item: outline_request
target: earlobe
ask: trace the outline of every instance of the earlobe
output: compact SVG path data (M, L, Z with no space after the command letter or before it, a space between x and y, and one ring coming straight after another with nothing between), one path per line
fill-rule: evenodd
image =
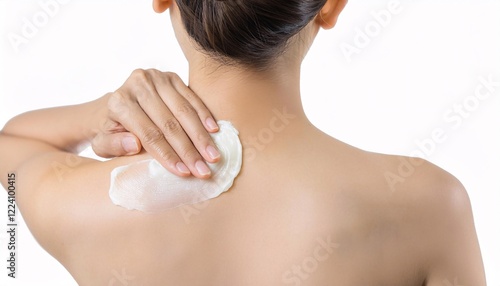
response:
M153 8L156 13L162 13L166 11L170 6L174 0L153 0Z
M327 0L327 3L323 7L319 13L316 19L319 25L324 29L330 29L334 27L340 14L346 5L349 0Z

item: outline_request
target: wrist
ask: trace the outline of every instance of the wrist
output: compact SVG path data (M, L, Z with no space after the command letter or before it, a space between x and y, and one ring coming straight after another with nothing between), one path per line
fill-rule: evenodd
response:
M68 118L69 128L64 128L63 132L68 136L64 150L74 153L79 153L89 146L91 142L100 131L106 119L107 113L107 102L108 94L91 101L74 106L68 111L73 112L73 119Z
M103 96L97 99L90 102L86 103L87 107L88 120L84 126L83 125L84 133L86 136L86 141L91 141L100 131L104 129L104 124L106 123L108 116L107 102L111 93L108 93Z

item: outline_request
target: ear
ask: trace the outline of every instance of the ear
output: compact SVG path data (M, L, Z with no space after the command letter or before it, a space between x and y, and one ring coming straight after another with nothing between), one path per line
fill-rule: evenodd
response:
M156 13L162 13L166 11L172 4L174 0L153 0L153 8Z
M340 14L346 5L349 0L327 0L327 1L316 17L316 22L324 29L330 29L334 27Z

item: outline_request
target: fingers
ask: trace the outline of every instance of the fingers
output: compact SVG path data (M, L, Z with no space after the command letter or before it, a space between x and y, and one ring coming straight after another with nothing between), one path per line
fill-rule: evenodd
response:
M196 148L206 161L211 162L217 162L220 158L220 154L215 144L207 131L215 132L219 129L213 117L201 100L186 86L178 76L174 74L173 76L165 77L161 80L157 80L157 91L161 99L167 104L170 111L181 126ZM183 96L170 96L180 92ZM196 150L187 150L193 152Z
M139 153L142 147L140 142L138 138L132 134L128 132L121 132L117 133L113 133L109 134L104 133L100 133L93 139L92 143L92 147L94 151L97 155L101 157L108 158L129 155L133 155Z
M183 97L196 111L199 118L203 124L206 130L210 132L217 132L219 128L214 118L211 113L200 98L188 87L184 83L178 75L174 73L167 72L162 74L168 75L171 83L175 90L179 92ZM164 94L160 91L160 95L164 100Z
M202 178L206 178L210 176L210 170L194 146L187 134L189 131L185 126L181 125L177 118L171 112L169 108L165 105L160 96L145 96L143 97L138 97L138 104L142 110L146 113L157 128L153 133L153 140L145 138L143 144L146 150L150 146L161 144L161 140L166 140L178 156L195 176ZM206 138L200 145L205 147L203 153L210 159L206 161L213 161L218 160L220 156L217 150L209 150L213 147ZM198 117L194 116L191 120L198 121L199 129L209 137L208 134L199 121ZM204 146L212 146L210 149ZM184 107L189 109L190 105ZM198 141L203 138L199 137Z
M175 73L165 73L155 70L135 70L124 85L110 96L108 101L109 119L125 129L107 133L117 133L123 131L128 131L136 136L139 144L166 168L173 173L180 176L187 176L192 174L200 178L207 178L211 175L208 167L204 161L217 162L220 158L220 154L208 132L218 132L218 126L213 117L200 98L189 89ZM124 149L124 142L119 141L126 135L114 136L102 136L96 139L102 140L101 144L96 143L93 147L97 153L106 156L112 156L121 152L129 152ZM102 146L112 146L107 152Z
M122 98L114 100L111 97L110 102L110 110L115 110L110 115L112 118L123 125L125 129L136 135L140 140L144 149L154 158L160 162L167 170L179 176L188 176L191 174L190 170L180 159L175 151L170 144L166 141L163 133L160 129L141 108L138 103L131 100L127 100ZM192 174L200 176L197 172Z

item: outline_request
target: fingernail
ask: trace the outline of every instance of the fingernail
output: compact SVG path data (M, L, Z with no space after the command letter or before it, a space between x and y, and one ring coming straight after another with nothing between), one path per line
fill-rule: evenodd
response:
M213 146L209 145L206 149L207 152L211 159L214 160L220 157L220 155L219 151L215 148Z
M177 170L182 173L185 174L190 174L190 172L186 165L182 162L178 162L176 165Z
M195 164L195 166L197 170L202 176L209 175L211 172L207 165L202 161L197 161Z
M210 130L214 131L218 130L218 126L214 120L210 117L206 119L206 124L210 129Z
M127 153L128 154L133 154L138 152L139 147L135 139L135 138L128 136L129 137L124 137L121 142L123 148Z

